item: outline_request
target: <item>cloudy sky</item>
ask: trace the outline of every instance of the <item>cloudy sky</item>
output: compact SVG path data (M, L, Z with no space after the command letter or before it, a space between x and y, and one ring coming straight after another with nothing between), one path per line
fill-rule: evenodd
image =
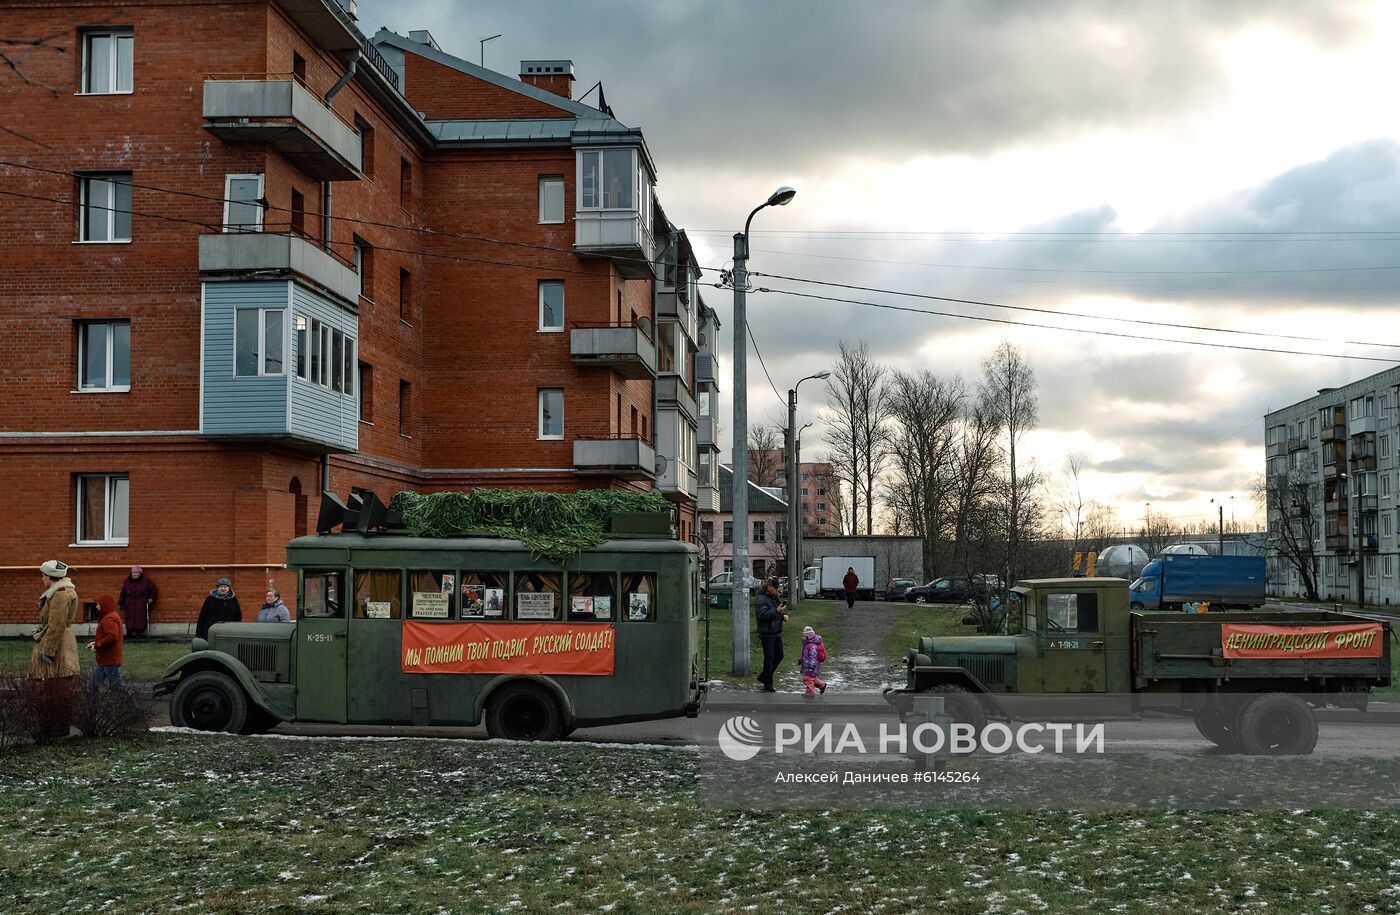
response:
M890 367L972 375L1002 338L1028 351L1040 383L1041 423L1031 442L1037 463L1055 472L1071 450L1090 454L1088 489L1132 522L1149 502L1188 521L1215 515L1208 499L1235 496L1238 516L1250 513L1249 482L1263 467L1262 414L1392 364L1305 354L1327 353L1400 360L1400 348L1343 342L1400 340L1400 104L1400 5L1362 2L1035 0L987 2L622 2L559 3L363 0L363 28L428 29L446 51L474 60L486 35L486 66L514 76L521 59L573 59L579 94L600 80L619 120L643 128L659 168L658 194L672 220L689 230L703 266L723 267L745 214L780 184L799 188L793 204L758 216L750 269L779 276L991 303L974 306L761 277L762 286L1016 322L1003 324L804 299L777 291L749 297L750 324L778 390L832 363L838 339L863 340ZM750 416L768 418L781 403L750 356ZM812 381L803 387L803 420L820 420L821 390ZM705 299L722 313L729 356L729 293L710 288ZM1296 351L1305 355L1183 345L1167 338ZM1131 322L1150 321L1282 335L1227 334Z

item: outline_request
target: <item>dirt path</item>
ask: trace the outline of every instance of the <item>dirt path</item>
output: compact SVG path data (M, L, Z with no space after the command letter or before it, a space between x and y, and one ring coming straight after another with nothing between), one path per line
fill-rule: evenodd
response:
M847 609L843 603L838 611L834 627L839 638L839 652L828 659L821 672L831 688L841 690L876 690L903 682L903 671L899 658L891 657L884 645L893 627L894 617L904 605L872 601L857 601L854 609Z

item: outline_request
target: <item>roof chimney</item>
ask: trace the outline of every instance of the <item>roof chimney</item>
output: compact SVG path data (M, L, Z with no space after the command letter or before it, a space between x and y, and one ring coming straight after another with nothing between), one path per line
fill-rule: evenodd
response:
M409 39L418 43L423 44L436 50L441 51L440 47L428 30L414 30L409 32Z
M521 81L561 96L567 99L572 99L572 85L575 79L573 62L569 60L527 60L520 63L520 77Z

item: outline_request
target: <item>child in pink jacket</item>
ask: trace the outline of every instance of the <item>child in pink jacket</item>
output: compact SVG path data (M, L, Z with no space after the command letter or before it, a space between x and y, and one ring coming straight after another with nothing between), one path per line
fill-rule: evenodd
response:
M800 672L806 688L806 696L812 696L814 687L824 694L827 684L819 678L820 664L826 660L826 650L822 638L808 625L803 630L803 638L800 659Z

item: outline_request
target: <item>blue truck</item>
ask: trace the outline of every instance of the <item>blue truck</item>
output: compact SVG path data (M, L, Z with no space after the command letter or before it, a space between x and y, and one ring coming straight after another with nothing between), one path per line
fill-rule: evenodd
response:
M1130 610L1182 610L1184 604L1205 601L1210 603L1212 610L1257 608L1265 603L1265 558L1257 556L1165 555L1152 560L1144 567L1139 578L1131 584L1129 594Z

